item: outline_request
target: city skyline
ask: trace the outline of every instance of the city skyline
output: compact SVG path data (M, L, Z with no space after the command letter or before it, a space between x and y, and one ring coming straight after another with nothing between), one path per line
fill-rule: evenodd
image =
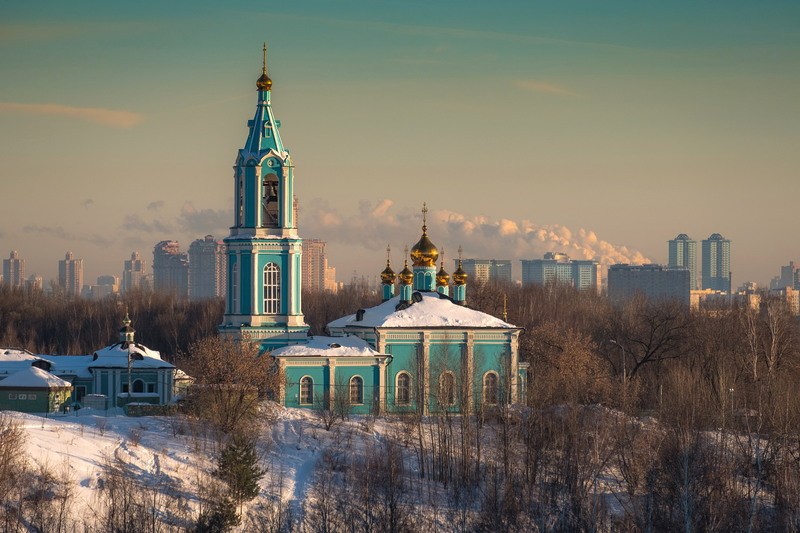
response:
M225 236L232 217L232 165L252 113L262 40L268 40L275 112L295 162L301 236L326 240L329 259L346 281L352 271L374 277L385 267L385 244L392 245L392 265L402 266L402 246L414 243L422 201L428 201L430 238L452 258L460 244L466 257L537 259L547 252L563 252L576 259L667 264L666 241L684 232L699 240L717 232L732 240L733 287L751 279L764 286L800 249L785 220L800 189L795 180L799 75L800 39L795 33L800 7L787 2L730 2L718 7L681 2L658 6L623 1L613 9L586 2L570 7L548 3L511 3L501 11L476 2L440 5L308 2L302 6L241 2L226 7L195 1L191 8L147 2L131 6L88 2L74 7L48 1L33 6L17 1L4 6L0 48L0 170L5 221L0 231L0 252L18 251L26 261L26 274L55 279L58 258L68 249L84 260L86 279L122 272L122 262L137 250L148 262L154 242L175 239L185 246L206 234Z

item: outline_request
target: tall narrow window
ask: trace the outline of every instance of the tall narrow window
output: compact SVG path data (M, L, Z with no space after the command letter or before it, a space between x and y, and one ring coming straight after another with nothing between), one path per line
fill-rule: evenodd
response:
M313 382L312 378L308 376L304 376L300 381L300 392L299 403L304 405L308 405L313 404L314 395L313 392Z
M397 377L396 394L395 403L399 405L409 405L411 397L411 378L409 374L405 372L401 372Z
M239 170L238 183L238 188L237 195L238 199L237 214L237 224L240 228L243 226L244 214L244 181L240 171Z
M355 376L351 378L350 383L349 392L350 404L363 404L363 379L359 376Z
M439 392L439 404L443 406L452 406L455 402L455 380L452 372L445 372L440 375Z
M498 378L497 374L493 372L489 372L484 376L483 389L484 403L491 405L497 404L498 400Z
M264 313L269 314L278 314L280 311L280 294L281 290L280 283L280 269L276 263L268 263L264 269Z
M231 280L231 307L230 312L233 314L237 314L240 312L239 303L240 270L238 260L234 257L231 267L232 271Z

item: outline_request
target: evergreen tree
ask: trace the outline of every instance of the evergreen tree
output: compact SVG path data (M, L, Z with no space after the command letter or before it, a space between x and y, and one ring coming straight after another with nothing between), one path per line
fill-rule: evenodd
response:
M218 468L214 473L228 485L231 497L237 504L254 499L258 495L260 490L258 483L267 471L259 467L255 440L241 435L236 435L222 451L218 460Z

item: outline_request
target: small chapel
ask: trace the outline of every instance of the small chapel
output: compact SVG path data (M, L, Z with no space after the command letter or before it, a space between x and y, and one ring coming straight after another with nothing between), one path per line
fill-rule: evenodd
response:
M255 115L247 124L248 134L243 148L239 150L234 163L234 221L226 241L228 257L226 308L219 334L259 344L263 352L271 356L287 377L279 399L288 407L327 408L344 403L352 413L389 412L477 412L485 407L525 401L528 364L519 362L519 337L523 330L496 317L470 308L467 301L467 276L460 265L451 277L444 269L444 261L436 272L440 252L428 236L427 207L423 207L421 236L404 260L404 268L396 275L388 259L381 275L382 303L329 322L326 336L310 336L301 307L301 265L302 243L295 220L294 163L281 138L271 99L273 83L268 73L265 44L261 76L256 80L257 100Z

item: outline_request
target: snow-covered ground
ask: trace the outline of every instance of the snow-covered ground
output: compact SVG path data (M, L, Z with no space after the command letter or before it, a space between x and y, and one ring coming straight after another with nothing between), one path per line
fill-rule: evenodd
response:
M179 503L183 520L196 520L202 505L198 496L204 483L212 478L220 443L201 425L181 417L128 417L116 410L102 411L83 409L73 413L43 416L13 412L3 413L24 431L24 448L21 452L35 468L44 467L63 479L68 479L72 487L72 497L68 512L74 523L84 526L96 524L102 511L101 501L109 464L124 464L140 484L155 491L167 486ZM267 472L261 482L262 491L259 497L245 505L243 512L280 502L297 518L302 515L317 468L326 450L346 448L358 456L365 442L374 441L393 423L382 419L355 417L336 425L328 432L317 414L307 410L282 408L269 403L264 408L264 424L259 443L262 466Z

